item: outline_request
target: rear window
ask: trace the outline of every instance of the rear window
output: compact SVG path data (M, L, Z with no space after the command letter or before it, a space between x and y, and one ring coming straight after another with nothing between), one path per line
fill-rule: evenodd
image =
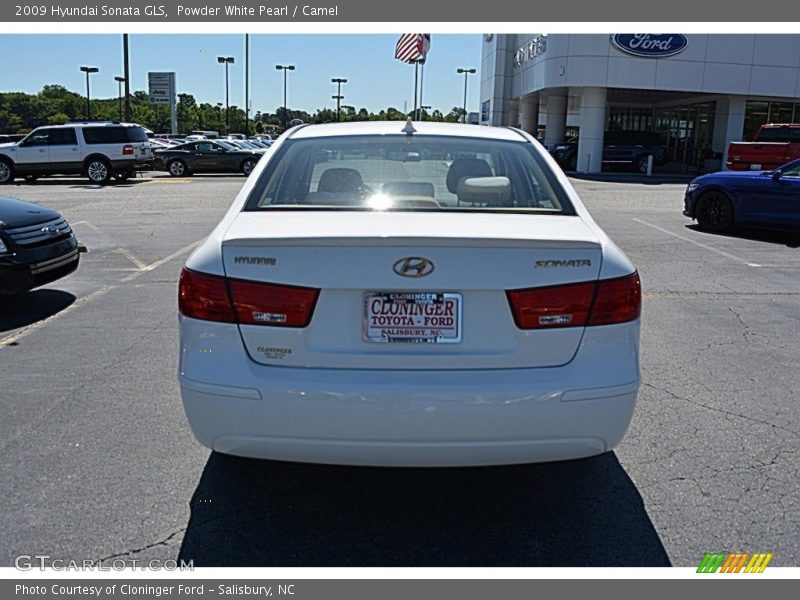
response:
M758 136L758 141L763 142L782 142L784 143L800 141L800 128L780 127L771 127L767 128L763 128Z
M149 141L146 131L141 127L105 126L100 126L96 127L83 127L83 133L84 139L87 144L109 144L118 143L145 142Z
M551 171L530 143L465 137L374 135L287 140L262 174L244 210L364 210L529 212L563 214L573 214L573 210Z

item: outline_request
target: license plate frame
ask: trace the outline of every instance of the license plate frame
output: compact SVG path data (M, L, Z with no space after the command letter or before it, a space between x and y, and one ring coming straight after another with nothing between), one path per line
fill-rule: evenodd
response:
M362 333L362 339L368 343L399 344L457 344L462 341L463 313L463 298L462 293L429 291L425 292L371 291L364 294ZM380 299L380 308L386 304L401 304L421 307L401 310L405 314L389 315L376 315L374 301ZM414 324L403 318L405 325L398 322L376 323L371 316L408 317ZM454 318L452 326L441 319ZM426 318L439 319L434 325L431 321L426 322ZM423 308L427 306L435 307L431 309Z

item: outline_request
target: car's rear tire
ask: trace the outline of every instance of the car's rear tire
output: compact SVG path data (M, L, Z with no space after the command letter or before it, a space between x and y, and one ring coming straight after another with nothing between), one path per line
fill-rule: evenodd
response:
M721 232L727 229L733 224L734 218L734 213L732 205L729 198L723 193L719 191L708 191L698 198L695 210L695 217L700 228L706 231L713 232Z
M174 177L179 177L186 176L190 174L187 167L186 163L182 160L178 159L173 159L168 163L167 168L170 175Z
M241 168L242 172L245 176L249 176L252 171L255 167L258 162L252 159L247 159L242 163Z
M135 175L135 171L130 169L123 171L117 172L115 176L118 181L125 181Z
M0 159L0 185L5 184L9 184L13 182L14 178L14 168L13 163L7 160Z
M111 167L107 160L100 158L92 158L87 161L85 169L86 175L91 182L95 184L104 185L110 181L112 177L112 172Z

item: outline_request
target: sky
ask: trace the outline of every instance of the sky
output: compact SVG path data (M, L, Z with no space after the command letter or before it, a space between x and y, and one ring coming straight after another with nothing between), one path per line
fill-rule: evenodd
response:
M296 70L288 73L288 107L313 112L322 107L335 108L333 76L347 78L349 83L342 85L343 103L375 112L390 106L403 110L405 101L413 109L414 67L394 59L394 48L399 35L250 34L251 107L254 112L259 110L271 112L283 104L283 74L274 67L278 64L295 65ZM0 92L17 91L36 93L46 84L58 84L85 95L85 75L79 69L80 65L97 66L101 71L91 76L91 96L99 98L117 97L117 84L113 77L123 74L122 35L77 34L71 35L36 34L20 35L1 34L0 39ZM130 34L131 90L146 90L148 71L176 71L178 93L192 93L199 102L225 102L224 66L217 62L217 56L233 56L237 62L229 67L231 105L244 106L244 35ZM423 81L423 104L446 112L463 104L464 76L456 73L458 67L480 69L481 35L433 34ZM467 111L478 111L479 75L469 75Z

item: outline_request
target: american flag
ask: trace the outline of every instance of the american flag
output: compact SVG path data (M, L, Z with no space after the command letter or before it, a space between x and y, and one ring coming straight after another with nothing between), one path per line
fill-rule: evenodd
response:
M413 63L418 60L424 59L430 47L431 34L402 34L396 46L395 58L407 63Z

